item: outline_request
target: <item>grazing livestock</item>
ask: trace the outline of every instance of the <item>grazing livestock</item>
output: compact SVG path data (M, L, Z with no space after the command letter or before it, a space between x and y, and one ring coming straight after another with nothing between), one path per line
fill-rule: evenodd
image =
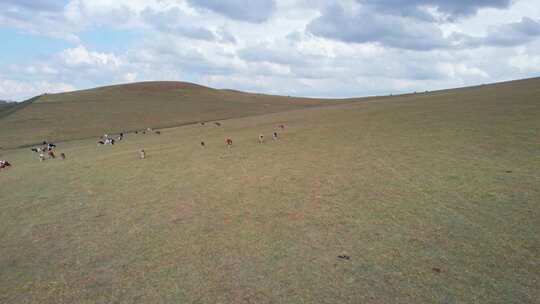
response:
M200 144L202 147L205 147L205 142L203 141L201 141Z
M217 126L221 126L221 123L217 122L213 123Z
M41 151L50 151L57 147L56 146L56 145L52 143L48 143L47 141L43 141L41 147ZM33 148L32 151L35 151ZM39 153L39 150L38 151Z
M0 160L0 170L6 169L10 167L11 167L11 165L8 161L4 160Z
M107 138L104 140L100 140L96 143L99 145L114 145L116 141L114 140L116 139L111 138Z

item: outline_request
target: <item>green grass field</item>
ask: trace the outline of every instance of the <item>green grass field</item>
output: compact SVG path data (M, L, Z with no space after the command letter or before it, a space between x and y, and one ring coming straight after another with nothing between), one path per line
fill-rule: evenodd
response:
M40 163L28 148L0 150L0 158L9 160L15 166L0 173L0 303L538 303L540 296L540 78L480 87L384 98L364 102L342 101L334 106L282 107L266 115L249 116L260 111L241 113L243 105L232 104L234 115L245 117L222 120L223 126L193 124L162 130L162 135L130 134L116 146L97 146L94 138L61 142L56 151L67 153L67 161L50 160ZM33 141L27 130L2 133L22 112L0 119L0 138L15 146ZM74 127L68 138L86 138L99 120L92 111L80 113L81 133ZM271 141L271 133L278 124L285 124L278 141ZM227 149L223 143L228 135L235 141L232 149ZM29 106L24 109L39 118L39 109ZM189 116L211 120L212 112ZM138 151L144 147L148 159L139 160ZM267 136L264 144L256 143L260 132ZM43 129L39 135L57 133ZM205 149L199 145L201 139L208 143Z

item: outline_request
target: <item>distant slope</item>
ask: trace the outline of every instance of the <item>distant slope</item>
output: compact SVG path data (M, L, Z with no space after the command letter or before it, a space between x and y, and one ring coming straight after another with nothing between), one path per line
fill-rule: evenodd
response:
M29 105L35 101L40 97L38 96L33 98L32 98L23 102L18 103L16 102L0 102L0 119L1 119L18 111Z
M1 113L12 107L12 104L10 103L0 103L0 116L1 114Z
M33 102L8 115L0 116L0 146L5 148L21 146L36 143L45 139L56 141L90 137L102 134L133 130L149 127L155 128L182 125L201 121L216 120L290 110L336 103L336 102L302 98L293 98L213 89L194 84L181 82L145 82L132 84L111 86L67 93L44 95L39 97Z
M296 98L248 93L231 90L218 90L190 83L180 82L148 82L111 86L67 93L40 96L5 111L0 110L0 148L12 148L33 144L45 140L58 141L87 138L103 134L140 129L148 127L159 128L185 125L205 121L219 120L314 107L372 100L401 102L426 101L433 103L455 100L468 100L471 107L484 108L482 101L498 100L529 99L533 102L540 102L533 98L540 93L540 77L494 84L405 95L336 100L322 99Z
M2 115L2 113L13 107L15 105L14 103L10 103L0 100L0 115Z

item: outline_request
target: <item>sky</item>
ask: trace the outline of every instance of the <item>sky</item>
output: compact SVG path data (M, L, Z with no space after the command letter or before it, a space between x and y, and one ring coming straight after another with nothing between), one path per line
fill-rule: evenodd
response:
M540 4L535 0L212 0L0 0L0 99L20 101L39 94L69 91L113 84L155 80L188 81L212 87L273 94L316 97L356 97L441 89L540 76Z

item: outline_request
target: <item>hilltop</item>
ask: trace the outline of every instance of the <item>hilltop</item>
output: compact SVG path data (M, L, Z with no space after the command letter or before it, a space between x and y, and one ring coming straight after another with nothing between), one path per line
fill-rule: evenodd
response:
M145 82L122 85L118 85L60 94L48 94L36 97L25 106L0 118L0 141L4 147L14 147L36 143L46 139L56 141L93 137L107 133L127 131L150 127L159 128L184 125L201 121L218 120L262 114L340 103L341 101L330 102L326 100L265 95L226 90L219 90L184 82Z

